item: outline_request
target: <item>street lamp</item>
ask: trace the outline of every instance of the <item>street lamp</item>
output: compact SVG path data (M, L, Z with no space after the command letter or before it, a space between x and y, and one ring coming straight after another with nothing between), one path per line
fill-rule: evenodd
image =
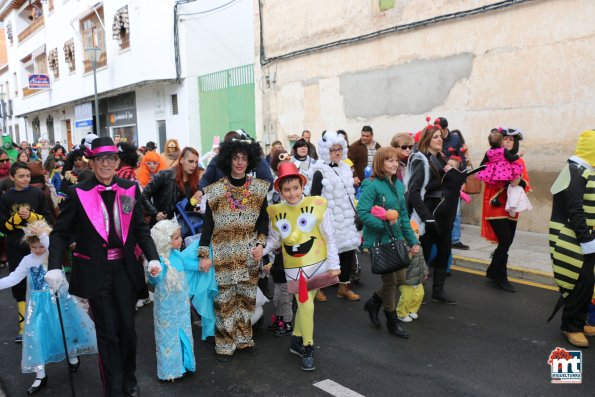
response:
M87 54L87 57L92 64L93 69L94 83L94 92L95 112L96 118L95 116L96 126L96 132L98 136L102 136L100 128L99 113L98 95L97 88L97 80L96 76L97 62L98 62L102 52L102 49L98 47L92 47L84 49Z

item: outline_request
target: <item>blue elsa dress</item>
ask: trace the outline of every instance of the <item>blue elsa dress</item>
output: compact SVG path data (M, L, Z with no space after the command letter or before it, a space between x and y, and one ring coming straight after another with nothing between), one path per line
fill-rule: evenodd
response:
M190 303L202 317L202 339L215 334L215 319L213 299L218 293L213 268L208 272L198 272L199 264L197 254L199 241L197 240L181 252L177 250L170 250L169 265L165 264L164 259L160 258L162 269L159 275L155 276L148 274L148 281L155 286L154 319L158 378L162 380L172 380L182 377L184 373L196 371L192 337Z
M59 362L65 358L64 347L56 299L44 279L46 270L43 264L29 269L27 298L25 316L25 328L23 337L22 358L22 373L36 372L44 365L51 362ZM73 358L85 354L92 354L97 353L97 344L94 324L88 315L79 304L76 298L69 294L67 285L62 285L58 292L58 296L68 351L68 357Z

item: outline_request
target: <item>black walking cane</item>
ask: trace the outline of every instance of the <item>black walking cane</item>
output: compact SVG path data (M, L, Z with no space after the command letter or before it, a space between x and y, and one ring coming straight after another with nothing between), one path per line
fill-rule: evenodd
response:
M73 374L70 368L66 337L63 322L59 299L57 290L55 293L56 302L59 318L59 320L64 348L66 362L68 370L69 377L72 394L72 397L76 397L74 385Z

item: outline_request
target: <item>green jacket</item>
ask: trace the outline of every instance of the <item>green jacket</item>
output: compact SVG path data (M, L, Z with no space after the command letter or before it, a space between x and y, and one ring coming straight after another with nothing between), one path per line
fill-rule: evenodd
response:
M364 180L361 186L361 192L357 207L357 213L364 226L363 229L363 247L366 248L372 247L376 242L379 236L382 243L388 243L390 238L385 228L385 222L377 218L370 213L371 208L376 205L385 208L386 210L393 209L399 211L399 217L396 223L391 226L393 235L396 239L405 239L409 246L420 244L411 226L404 196L404 186L401 181L395 179L394 184L390 184L386 178L382 179L377 178Z

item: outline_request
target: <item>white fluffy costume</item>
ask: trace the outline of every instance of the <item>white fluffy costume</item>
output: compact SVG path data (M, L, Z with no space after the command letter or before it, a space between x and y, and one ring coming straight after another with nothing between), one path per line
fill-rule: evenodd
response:
M353 173L349 166L342 161L331 167L330 148L334 145L340 144L343 149L342 159L347 159L347 143L342 135L338 134L334 131L327 130L317 144L319 160L310 167L306 174L308 181L305 194L310 194L314 174L319 170L322 174L322 191L321 196L327 200L328 209L332 212L334 229L340 236L337 240L338 253L357 249L361 241L361 236L355 225L355 213L353 201L355 196L355 190L353 186Z

